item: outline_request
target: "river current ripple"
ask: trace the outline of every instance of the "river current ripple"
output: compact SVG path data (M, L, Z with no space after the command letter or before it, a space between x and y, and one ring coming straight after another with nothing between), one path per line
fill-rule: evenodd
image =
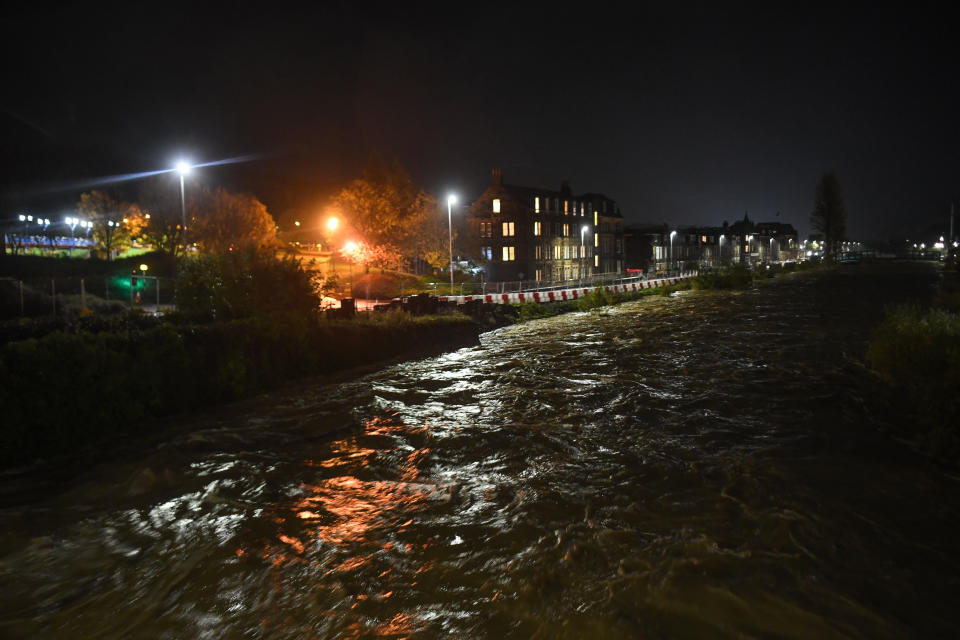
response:
M65 484L35 485L14 476L0 515L0 636L68 638L330 638L334 637L683 638L716 637L855 638L940 637L954 632L960 567L955 542L960 516L957 478L914 453L886 428L910 417L897 415L862 364L866 341L890 299L930 287L930 272L885 272L863 266L827 276L790 277L746 292L681 293L504 328L483 335L479 346L396 366L341 384L307 384L219 411L94 465Z

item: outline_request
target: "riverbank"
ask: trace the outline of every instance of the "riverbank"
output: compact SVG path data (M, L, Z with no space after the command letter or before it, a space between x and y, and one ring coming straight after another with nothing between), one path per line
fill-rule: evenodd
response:
M187 413L249 397L307 377L344 372L475 344L481 329L475 322L460 314L416 317L398 313L372 317L368 320L334 321L278 313L269 317L203 325L161 324L144 328L129 326L122 330L75 332L55 331L41 337L5 343L0 351L0 405L5 408L0 436L0 469L66 454L113 439L139 436L146 429L161 429L158 419Z

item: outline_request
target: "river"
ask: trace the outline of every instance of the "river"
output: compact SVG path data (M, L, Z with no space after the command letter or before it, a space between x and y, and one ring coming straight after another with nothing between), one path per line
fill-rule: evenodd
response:
M34 469L3 476L0 545L0 636L15 638L622 638L923 638L952 636L958 623L960 483L952 471L938 467L901 442L890 427L907 422L863 365L865 346L887 303L930 294L937 273L923 267L859 265L828 275L792 276L743 292L685 292L498 329L482 335L480 345L393 367L342 383L308 383L180 422L168 434L121 446L73 471Z

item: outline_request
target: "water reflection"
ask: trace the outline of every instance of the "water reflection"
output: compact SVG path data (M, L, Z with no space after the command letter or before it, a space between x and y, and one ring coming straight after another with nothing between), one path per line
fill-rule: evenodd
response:
M430 454L430 447L411 447L411 441L423 441L430 427L405 425L396 414L383 414L365 421L361 432L331 443L322 458L303 461L303 468L314 470L314 480L298 483L289 503L275 505L271 510L277 533L274 540L255 553L274 567L274 587L278 592L289 591L293 598L306 580L315 581L310 590L320 595L328 616L338 620L344 633L391 637L407 634L416 629L416 611L389 604L397 592L417 587L417 577L430 569L433 563L422 558L436 542L411 534L411 529L430 504L450 502L450 488L442 483L419 481ZM264 628L283 628L283 620L264 620ZM378 457L397 461L385 469L382 463L373 468ZM251 550L239 549L238 556L250 556Z

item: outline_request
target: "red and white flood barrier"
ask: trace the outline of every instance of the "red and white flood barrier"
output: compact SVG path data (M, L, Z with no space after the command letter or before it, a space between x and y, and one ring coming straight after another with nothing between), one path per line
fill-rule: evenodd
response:
M545 303L572 300L587 296L597 289L602 288L611 293L624 293L674 285L687 278L687 275L670 278L666 278L594 287L572 288L556 290L503 293L493 293L481 295L449 296L439 296L438 301L443 302L453 302L459 304L475 301L479 301L489 304Z

